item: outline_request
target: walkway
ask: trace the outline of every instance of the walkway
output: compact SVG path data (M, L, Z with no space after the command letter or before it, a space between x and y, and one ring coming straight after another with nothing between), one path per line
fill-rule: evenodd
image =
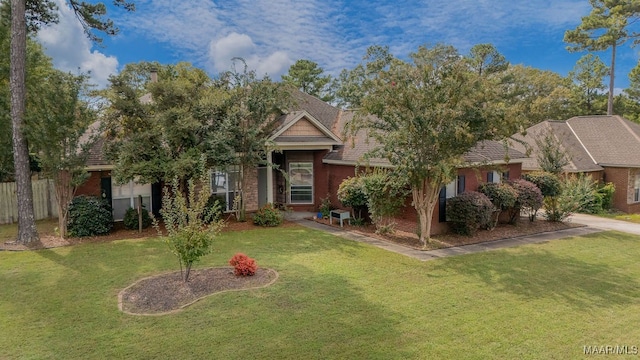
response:
M422 261L427 261L451 256L481 252L495 249L518 246L528 244L538 243L575 236L579 236L603 231L604 228L582 227L562 230L493 241L489 242L435 250L423 251L414 249L357 233L311 221L304 219L312 217L313 213L289 213L286 218L303 226L327 232L348 239L359 242L367 243L380 248L407 256L415 258ZM573 220L577 223L583 223L577 220Z

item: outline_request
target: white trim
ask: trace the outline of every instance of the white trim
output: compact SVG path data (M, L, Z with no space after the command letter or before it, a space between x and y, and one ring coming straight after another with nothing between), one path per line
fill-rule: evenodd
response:
M387 168L393 168L394 166L390 164L386 163L368 163L355 161L339 160L327 159L323 159L322 162L326 164L338 165L353 166L365 166ZM471 168L480 166L493 165L505 165L522 163L522 160L518 161L512 161L506 162L502 160L483 163L468 163L455 167L458 169Z
M640 165L636 165L620 164L608 164L600 163L602 164L597 164L600 165L602 167L608 167L625 168L640 168Z
M312 144L306 143L276 143L275 149L278 150L332 150L334 143L316 143Z
M315 180L314 161L295 160L293 161L287 161L286 165L287 167L287 173L289 176L289 181L287 181L288 199L288 204L295 205L307 205L314 204L315 186ZM311 197L310 202L293 202L291 198L292 194L291 171L291 163L302 164L311 164ZM306 187L308 185L301 185Z
M268 151L267 154L267 163L272 165L272 166L267 166L267 199L267 203L274 203L273 182L273 165L272 151Z
M341 143L341 139L334 134L319 121L312 116L306 111L303 111L292 120L281 128L275 133L268 138L272 141L274 140L300 120L300 119L305 118L313 124L316 128L329 137L338 143Z

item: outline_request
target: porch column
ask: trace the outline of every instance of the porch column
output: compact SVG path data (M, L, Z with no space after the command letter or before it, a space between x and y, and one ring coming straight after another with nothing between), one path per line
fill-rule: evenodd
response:
M273 184L273 170L272 166L267 166L266 170L267 174L266 176L267 178L267 203L274 203ZM272 151L268 151L267 154L267 164L272 164Z

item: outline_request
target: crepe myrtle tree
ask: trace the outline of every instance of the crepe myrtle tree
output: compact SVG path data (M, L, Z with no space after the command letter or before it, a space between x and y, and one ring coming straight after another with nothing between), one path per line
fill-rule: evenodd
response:
M363 62L357 69L368 76L361 77L361 93L351 98L358 100L356 117L347 127L347 133L353 135L360 131L366 131L373 146L368 155L386 158L393 165L395 174L404 178L410 186L415 209L418 213L420 242L424 247L430 241L432 217L440 189L454 178L456 166L462 162L462 156L480 140L501 138L517 131L518 127L513 118L505 116L505 106L502 97L505 87L501 86L502 78L498 73L487 71L481 73L473 70L468 57L461 56L453 46L439 44L431 47L422 46L405 61L389 55L388 49L380 47L370 48ZM376 71L365 71L374 66Z

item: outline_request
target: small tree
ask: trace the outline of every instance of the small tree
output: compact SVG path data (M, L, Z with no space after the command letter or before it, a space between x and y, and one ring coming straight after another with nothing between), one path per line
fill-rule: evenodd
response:
M67 226L68 208L78 186L85 182L89 175L85 169L87 159L94 136L90 132L90 125L96 120L95 112L91 109L91 105L82 100L87 91L87 81L86 76L76 76L56 70L51 70L43 83L38 84L37 93L30 101L33 105L33 109L26 114L26 130L27 136L31 143L33 151L37 154L43 174L49 178L53 179L57 202L58 216L58 227L61 238L67 237Z
M193 263L197 261L203 256L211 253L213 242L223 225L222 220L215 220L206 225L207 221L213 218L218 210L219 206L207 207L208 193L206 187L198 189L192 179L188 181L188 200L180 189L179 181L177 177L172 182L171 190L165 187L161 212L167 232L165 240L171 251L178 259L183 280L187 283ZM154 227L161 233L158 222L154 219ZM201 180L201 186L205 180Z
M542 137L536 138L535 142L538 148L537 159L539 165L542 171L557 175L562 173L564 166L568 165L570 160L569 156L561 146L559 141L551 131L549 131Z
M557 222L565 220L571 213L568 207L564 205L568 202L560 198L562 190L561 187L561 182L557 176L548 172L537 172L523 175L523 179L524 179L533 183L540 189L544 198L543 200L545 211L545 217L547 220Z

